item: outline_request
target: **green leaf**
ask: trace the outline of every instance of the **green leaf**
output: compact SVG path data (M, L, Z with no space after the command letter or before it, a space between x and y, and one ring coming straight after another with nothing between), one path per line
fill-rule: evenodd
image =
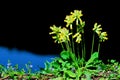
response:
M111 63L115 63L116 61L117 60L112 60L114 59L110 60Z
M65 60L70 58L70 55L68 51L62 51L60 54L60 55L64 60L65 58Z
M83 73L82 68L78 68L76 71L77 77L79 80L79 76L80 78Z
M53 62L52 65L54 68L59 68L60 66L61 65L57 62Z
M70 69L72 65L70 63L66 63L66 67L69 69Z
M49 68L50 63L47 61L43 64L45 64L45 70L48 70Z
M87 63L86 62L86 67L90 67L88 66L92 63L95 62L96 59L98 59L98 52L94 52L91 56Z
M63 68L64 66L65 68L65 66L68 62L69 61L65 61L61 64Z
M69 75L69 77L75 78L76 76L76 74L70 70L66 70L65 73Z
M59 59L58 60L59 63L63 63L64 62L61 58Z
M86 21L82 22L81 26L84 27L85 26L85 22Z

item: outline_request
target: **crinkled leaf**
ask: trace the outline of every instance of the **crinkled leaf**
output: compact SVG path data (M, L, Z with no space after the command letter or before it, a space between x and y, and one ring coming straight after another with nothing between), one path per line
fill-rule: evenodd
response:
M76 71L77 77L79 80L79 76L80 78L83 73L82 68L78 68Z
M90 67L88 66L95 61L97 58L98 60L98 52L94 52L91 56L87 63L86 62L86 67Z
M61 67L65 67L65 65L66 65L68 61L64 61L61 65L63 66Z
M59 68L60 66L61 65L57 62L53 62L52 65L54 68Z
M62 51L60 54L60 57L61 55L62 59L66 59L65 60L70 58L70 55L68 51Z
M75 73L70 70L66 70L66 72L65 70L66 74L70 75L68 76L74 78L76 77L76 73Z
M58 61L59 63L63 63L64 61L60 58Z
M70 63L66 63L66 66L68 69L71 68L71 64Z

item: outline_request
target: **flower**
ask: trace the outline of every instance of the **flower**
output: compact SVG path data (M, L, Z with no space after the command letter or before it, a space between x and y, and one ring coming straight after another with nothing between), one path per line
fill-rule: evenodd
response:
M102 29L100 24L99 26L96 22L94 25L94 28L91 30L95 31L99 36L100 34Z
M74 12L69 13L74 17L72 18L79 19L80 21L80 17L83 16L82 11L80 10L74 10Z
M81 38L81 34L79 33L75 33L77 34L73 35L73 38L76 38L76 42L79 43L80 43L82 39Z
M59 35L59 43L66 42L64 41L69 41L70 40L69 37L72 33L69 33L69 30L64 27L63 27L58 35Z
M75 19L72 15L67 15L65 18L64 22L68 23L66 24L66 28L67 27L73 23Z
M53 31L48 34L55 34L51 37L56 40L53 42L57 43L55 42L61 43L67 41L69 41L69 35L70 35L72 34L68 32L70 31L66 28L64 26L63 28L59 27L57 27L54 25L49 28Z
M55 25L51 26L50 27L50 28L53 32L48 33L51 34L49 35L59 33L61 29L61 25L60 27L56 27Z
M101 42L105 42L103 41L108 40L107 33L108 32L101 32L100 37L99 35L100 41Z
M50 29L53 31L48 34L53 35L55 35L51 37L54 39L56 40L54 42L56 43L58 40L59 42L59 35L57 34L59 34L61 30L61 25L60 27L56 27L55 25L51 26L50 25Z

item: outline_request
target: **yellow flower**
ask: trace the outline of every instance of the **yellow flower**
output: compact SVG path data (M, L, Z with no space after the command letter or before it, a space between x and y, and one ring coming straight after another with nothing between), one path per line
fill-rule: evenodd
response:
M56 27L55 25L51 26L50 25L50 29L53 31L48 34L53 35L52 37L55 41L54 40L55 44L58 40L59 42L59 38L58 34L60 33L61 27L60 25L60 27Z
M55 41L53 42L57 43L55 42L61 43L67 41L69 41L69 35L70 35L72 34L68 32L70 31L66 29L68 28L62 27L64 28L58 27L57 27L54 25L49 28L53 31L48 34L54 35L52 37Z
M76 42L79 43L80 43L82 39L81 38L81 34L79 33L75 33L77 34L73 35L73 38L76 38Z
M79 19L80 21L80 17L83 16L82 11L80 10L74 10L74 12L71 12L71 14L75 19Z
M101 32L100 37L99 35L100 41L101 42L105 42L103 41L108 40L107 33L108 32Z
M76 39L76 42L79 43L80 43L82 39L81 38L81 34L79 34Z
M69 37L72 33L69 33L69 30L64 27L63 27L60 32L59 35L59 43L66 42L64 41L69 41L70 40Z
M96 22L94 25L94 28L91 30L95 31L99 36L100 34L102 29L100 24L99 26Z
M64 21L65 22L67 23L66 26L67 27L74 22L75 18L71 15L67 15Z
M56 27L55 25L51 26L50 27L50 28L53 32L48 33L51 34L49 35L59 33L61 29L61 25L60 27Z
M80 33L75 33L77 34L73 35L73 38L77 37Z

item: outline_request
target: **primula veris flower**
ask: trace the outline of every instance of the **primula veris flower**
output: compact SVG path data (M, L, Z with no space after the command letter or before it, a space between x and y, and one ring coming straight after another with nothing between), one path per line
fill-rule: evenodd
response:
M59 35L58 39L59 37L59 42L57 43L62 43L63 42L71 40L69 38L69 36L73 33L69 33L69 30L67 28L63 27L58 35Z
M96 22L94 25L94 28L91 30L95 31L99 36L100 34L102 29L100 24L99 26Z
M82 11L80 10L73 10L75 11L70 13L75 19L79 19L80 21L80 17L83 16Z
M80 43L82 39L81 38L81 34L79 34L76 39L76 42L79 43Z
M56 40L53 42L57 43L55 42L59 41L59 35L57 34L59 34L61 30L61 25L60 27L56 27L55 25L51 26L50 25L50 29L53 31L48 34L53 35L52 38Z
M68 23L66 24L66 28L67 27L72 24L75 20L75 18L71 15L67 15L65 18L64 22Z
M101 42L105 42L103 41L108 40L107 33L108 32L101 32L100 37L99 35L100 41Z
M80 33L76 33L74 36L73 34L73 38L77 37L79 34Z
M80 24L79 23L79 20L81 24L82 22L82 21L80 17L83 16L82 11L80 10L73 10L75 11L70 13L73 17L74 18L76 19L76 25Z
M57 43L55 42L61 43L67 41L69 41L69 35L70 35L72 34L68 32L70 31L66 28L64 26L63 28L59 27L57 27L54 25L49 28L53 31L52 32L48 33L52 35L53 34L52 38L56 41L53 42Z
M76 38L76 42L79 43L80 43L82 39L81 38L81 34L79 33L75 33L77 34L73 35L73 38Z
M51 28L50 29L54 32L50 32L49 34L55 34L60 32L61 28L61 26L58 27L54 25L49 27Z

